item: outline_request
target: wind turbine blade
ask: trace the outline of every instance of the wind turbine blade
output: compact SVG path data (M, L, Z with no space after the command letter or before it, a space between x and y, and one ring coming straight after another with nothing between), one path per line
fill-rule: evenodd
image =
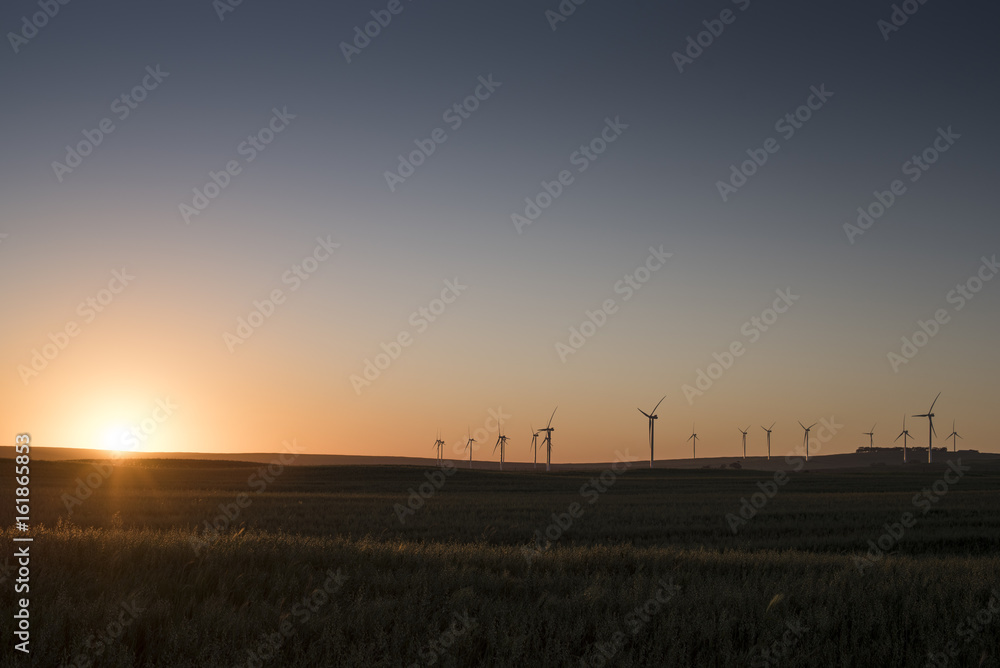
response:
M651 418L651 415L646 413L640 409L636 409L641 413L648 418Z
M816 422L815 422L811 425L810 425L808 429L810 429L815 426Z
M772 425L767 429L770 431L776 423L776 421L772 423Z
M936 402L942 393L940 391L936 397L935 397L934 401L927 413L931 413L933 410L934 406Z
M658 407L662 402L665 398L665 394L661 399L656 405L651 412L654 415Z
M904 436L902 431L894 440L894 442L898 441L900 437Z
M558 408L558 405L554 410L551 416L550 415L550 420L548 421L547 428L550 427L552 419L554 418L554 415Z
M803 429L806 429L805 425L802 424L801 421L798 421L798 425L799 423L800 425Z

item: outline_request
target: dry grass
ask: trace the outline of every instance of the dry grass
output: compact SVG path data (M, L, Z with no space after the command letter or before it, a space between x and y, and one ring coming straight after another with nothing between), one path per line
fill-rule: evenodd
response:
M995 471L972 473L905 537L896 553L860 575L852 558L908 505L913 492L936 479L935 470L848 476L809 474L785 488L737 537L729 533L723 519L764 475L745 472L632 472L622 477L557 543L528 562L522 551L532 534L579 497L585 474L542 476L459 472L403 526L391 511L422 478L421 469L309 469L288 471L245 509L234 526L196 556L190 540L195 527L246 488L247 469L118 469L67 521L58 495L70 489L81 465L39 465L34 469L35 535L32 565L33 665L56 666L84 653L101 666L251 666L249 651L290 623L292 631L264 666L426 665L443 632L463 613L475 623L435 656L437 665L594 665L601 644L617 666L765 665L761 650L780 639L790 623L805 628L781 657L782 666L924 665L927 655L955 639L958 623L985 607L1000 579L996 512L990 508L1000 481ZM999 618L968 642L948 665L996 665ZM111 642L88 650L88 640L116 619L129 599L145 609ZM323 587L330 569L348 576L342 587L306 616L301 601ZM680 588L644 621L634 613L660 591L665 580ZM9 652L2 665L25 665Z

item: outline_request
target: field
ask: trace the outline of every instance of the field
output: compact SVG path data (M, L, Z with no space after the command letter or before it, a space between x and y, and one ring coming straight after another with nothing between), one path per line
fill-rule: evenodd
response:
M746 470L649 470L638 467L543 474L408 467L288 467L280 470L233 462L141 460L126 463L40 462L32 463L31 661L36 666L737 666L1000 666L1000 465L969 461L845 472L787 470L783 474ZM10 601L14 529L5 528L4 580ZM5 650L2 666L29 665L19 653ZM11 527L10 505L4 503L3 527ZM12 461L4 461L3 476L12 476Z

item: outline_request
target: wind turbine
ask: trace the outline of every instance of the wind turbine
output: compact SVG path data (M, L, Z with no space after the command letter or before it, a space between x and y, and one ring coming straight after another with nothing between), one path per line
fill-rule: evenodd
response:
M928 463L932 463L932 448L933 436L936 435L936 431L933 425L933 418L934 416L933 409L936 402L940 396L941 392L939 392L927 413L919 415L914 415L914 417L925 417L929 419L929 436L928 459Z
M648 418L648 423L650 450L650 468L653 468L654 456L654 421L659 418L656 414L656 410L665 398L665 394L658 403L654 407L650 413L647 413L638 408L639 412Z
M863 435L869 435L870 439L870 450L874 451L873 450L873 437L874 429L877 424L876 422L871 429L870 432L863 432Z
M749 428L749 424L746 429L738 429L742 435L743 455L743 459L746 459L746 443L747 435Z
M767 453L768 461L770 458L770 448L771 434L773 427L776 422L774 422L771 426L766 428L762 426L762 429L766 430L767 438Z
M696 447L698 436L694 431L694 423L692 429L693 434L689 437L688 441L693 441L693 459L696 459Z
M905 465L907 458L907 451L906 447L907 443L907 439L912 437L906 428L905 421L905 415L904 413L903 422L903 428L899 435L895 438L894 442L898 441L901 436L904 440L903 453L903 462Z
M539 433L546 432L546 436L543 440L543 444L546 448L546 471L550 471L551 457L551 450L552 444L551 439L551 435L554 430L551 426L551 422L558 407L555 408L547 426L547 427L539 430Z
M953 419L953 429L952 433L948 435L945 439L949 438L953 438L953 452L957 452L957 440L962 438L955 430L955 422Z
M440 437L440 429L438 433L437 439L434 444L436 451L437 459L437 463L439 466L442 464L443 456L443 447L445 443Z
M804 443L806 451L806 461L810 460L809 459L809 436L811 428L815 426L816 423L814 423L808 427L799 422L800 426L804 429Z
M495 445L493 453L495 453L498 446L500 449L500 470L503 471L503 466L505 450L506 441L508 440L508 437L502 434L500 434Z
M534 461L533 468L537 470L537 441L539 432L535 431L532 427L532 439L530 447L534 453Z
M471 427L469 433L469 437L465 448L469 451L469 459L470 469L472 469L473 448L473 444L477 442L476 440L471 437Z

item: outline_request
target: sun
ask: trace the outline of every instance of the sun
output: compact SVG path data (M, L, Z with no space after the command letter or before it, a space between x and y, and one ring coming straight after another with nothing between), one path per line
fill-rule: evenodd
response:
M113 452L122 452L131 449L127 441L127 437L129 433L128 426L123 424L116 424L107 427L103 432L101 441L103 449Z

